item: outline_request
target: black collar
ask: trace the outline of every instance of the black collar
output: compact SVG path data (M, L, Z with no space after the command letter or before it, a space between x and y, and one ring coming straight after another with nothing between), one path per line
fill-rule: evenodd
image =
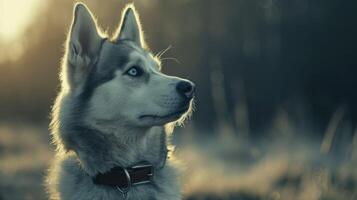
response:
M119 190L122 194L124 199L126 199L127 194L133 185L134 186L144 184L152 183L152 179L154 174L154 169L158 170L163 168L165 166L167 157L168 150L164 150L164 158L159 168L155 168L154 166L149 163L145 161L141 163L128 168L119 167L119 166L112 168L108 171L104 173L99 173L95 175L92 179L94 183L98 185L104 185L114 187Z
M153 174L154 172L154 168L152 165L148 164L139 164L128 168L116 167L115 167L104 173L99 173L93 177L93 182L96 184L102 185L113 186L119 189L120 190L129 190L131 186L132 186L149 183L152 181Z

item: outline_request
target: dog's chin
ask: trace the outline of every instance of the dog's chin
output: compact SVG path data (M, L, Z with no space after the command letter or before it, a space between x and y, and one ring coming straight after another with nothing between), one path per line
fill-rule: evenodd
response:
M140 123L141 123L148 126L154 126L163 125L168 123L173 122L181 118L189 109L189 107L184 107L186 108L179 109L173 112L171 112L167 114L162 115L154 114L150 114L142 115L139 117Z

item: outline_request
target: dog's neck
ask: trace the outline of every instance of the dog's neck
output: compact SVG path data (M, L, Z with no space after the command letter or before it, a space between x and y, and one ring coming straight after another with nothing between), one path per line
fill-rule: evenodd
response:
M147 128L136 129L121 127L121 129L116 129L108 126L106 127L95 126L87 127L74 128L71 141L69 145L77 154L83 168L89 175L93 176L98 173L103 173L110 170L112 168L118 166L125 168L136 164L142 161L146 161L152 164L154 168L160 168L165 164L167 153L167 149L165 128L162 126ZM78 137L73 138L73 134L74 134Z

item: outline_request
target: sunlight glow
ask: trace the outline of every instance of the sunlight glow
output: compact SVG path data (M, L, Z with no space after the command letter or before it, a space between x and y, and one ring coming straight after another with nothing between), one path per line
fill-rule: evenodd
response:
M0 43L4 43L6 44L10 43L23 34L27 27L30 23L34 15L38 10L41 6L42 0L0 0Z

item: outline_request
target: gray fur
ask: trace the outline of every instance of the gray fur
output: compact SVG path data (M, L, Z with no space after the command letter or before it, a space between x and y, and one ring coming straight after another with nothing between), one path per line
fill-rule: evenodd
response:
M113 39L104 36L97 27L95 20L84 4L76 4L74 18L67 43L61 74L62 87L53 107L51 127L53 141L57 148L56 158L51 167L46 181L50 199L57 200L84 200L88 199L101 200L114 200L122 199L122 195L116 188L94 184L91 178L97 174L105 172L116 166L129 167L142 161L149 161L155 168L153 183L132 187L127 196L127 200L140 199L162 199L169 200L182 199L178 180L177 163L171 155L165 166L167 149L170 148L167 137L175 124L176 120L182 120L190 110L184 114L162 117L162 113L171 113L183 105L181 98L176 94L174 85L183 79L164 75L160 71L160 63L146 50L139 22L133 6L127 6L120 30ZM138 65L145 66L145 76L134 81L127 79L123 74L128 65ZM152 88L154 94L150 95L151 100L132 97L124 98L139 90L145 91ZM116 87L121 91L127 91L127 94L115 95L117 91L111 89ZM134 119L130 117L133 111L137 112ZM157 106L158 111L148 109ZM140 112L149 112L149 117ZM148 103L152 103L152 106L144 107ZM132 105L133 109L129 109L127 105ZM145 109L139 111L140 105ZM120 103L116 103L116 97Z
M128 8L127 11L124 16L123 21L119 30L119 34L116 37L116 41L125 40L130 40L136 43L139 47L143 47L143 41L142 43L143 37L142 39L142 34L139 33L141 32L140 23L139 25L137 18L136 20L136 15L134 10L130 8Z

